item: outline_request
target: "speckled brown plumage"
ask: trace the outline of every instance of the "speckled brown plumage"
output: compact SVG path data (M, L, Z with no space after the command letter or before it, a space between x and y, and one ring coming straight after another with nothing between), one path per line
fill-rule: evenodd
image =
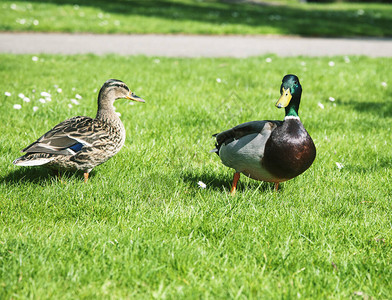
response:
M46 165L54 169L67 170L82 170L85 174L85 180L87 180L89 172L95 167L105 162L119 152L125 141L125 129L119 117L114 110L113 104L116 99L125 98L140 102L144 102L144 100L133 94L125 84L118 80L111 79L105 82L100 91L98 98L98 109L96 118L80 116L69 119L62 122L54 127L29 146L22 150L27 153L13 162L15 165L26 166Z

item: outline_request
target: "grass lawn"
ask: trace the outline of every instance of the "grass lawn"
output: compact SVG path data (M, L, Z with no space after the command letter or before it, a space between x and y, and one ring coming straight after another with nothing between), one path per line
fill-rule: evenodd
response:
M7 1L0 2L0 31L75 32L114 33L217 34L266 34L316 36L359 36L392 37L392 4L355 4L351 3L323 4L307 4L292 0L264 1L270 3L275 3L279 5L263 5L244 3L234 3L229 1L199 0L127 0L89 0L77 1L77 6L73 0L33 0L27 1L21 0Z
M392 83L390 79L391 58L338 57L326 58L280 58L273 55L246 59L188 59L106 56L60 56L42 55L32 61L32 56L0 55L1 101L0 130L0 299L32 298L43 299L107 298L257 299L330 298L392 298L392 261L391 156ZM258 182L242 177L236 197L227 195L233 172L221 164L217 156L209 152L215 142L210 135L245 121L265 119L282 119L284 112L275 108L282 76L293 72L300 77L304 89L299 115L315 142L318 153L314 165L299 177L282 184L279 193L274 193L272 184ZM84 184L82 174L64 174L61 181L43 167L22 168L12 165L11 161L20 155L19 151L60 121L76 115L95 116L97 91L107 78L122 79L138 95L146 99L147 103L131 105L123 99L115 103L127 130L127 143L117 156L93 170L88 184ZM53 101L40 103L40 92L50 92ZM78 106L70 101L77 94L82 95ZM30 98L30 102L23 102L18 93ZM198 180L208 185L205 189L198 187ZM22 109L14 109L14 104L20 104Z

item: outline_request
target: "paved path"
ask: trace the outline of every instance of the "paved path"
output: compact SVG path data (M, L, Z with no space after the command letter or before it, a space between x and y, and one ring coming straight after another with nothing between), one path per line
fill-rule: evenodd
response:
M0 53L29 54L49 53L54 54L72 54L91 53L100 54L115 53L123 55L134 55L141 54L151 56L190 57L246 57L272 53L282 56L295 56L299 55L314 56L353 55L365 55L373 57L392 57L392 39L361 38L355 39L282 37L270 36L209 36L187 35L110 35L106 34L100 35L90 34L24 33L0 33Z

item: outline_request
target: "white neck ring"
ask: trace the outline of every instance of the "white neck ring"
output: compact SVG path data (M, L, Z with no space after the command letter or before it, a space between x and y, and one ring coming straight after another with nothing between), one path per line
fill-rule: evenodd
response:
M299 120L301 119L297 116L285 116L284 120L294 119L295 120Z

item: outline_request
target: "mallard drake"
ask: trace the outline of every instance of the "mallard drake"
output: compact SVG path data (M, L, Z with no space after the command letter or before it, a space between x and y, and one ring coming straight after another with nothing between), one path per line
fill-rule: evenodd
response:
M75 171L80 170L84 172L84 181L87 182L89 174L93 168L105 162L120 151L125 141L125 129L119 117L115 112L113 104L115 100L123 98L139 102L145 102L143 99L135 95L128 87L125 83L119 80L111 79L105 82L100 90L98 97L98 108L96 118L81 116L74 117L66 120L57 125L42 136L36 141L21 151L27 153L13 161L13 164L20 166L33 166L46 165L54 169Z
M234 178L231 189L231 194L234 195L236 191L237 183L240 177L240 173L257 180L275 183L275 190L277 190L280 182L284 182L301 174L311 166L316 156L316 149L313 141L301 122L298 113L301 98L302 90L298 77L291 74L284 76L280 89L281 95L275 106L281 108L285 107L285 117L283 121L254 121L241 124L230 129L214 135L216 138L216 147L213 151L219 155L223 164L235 170Z

